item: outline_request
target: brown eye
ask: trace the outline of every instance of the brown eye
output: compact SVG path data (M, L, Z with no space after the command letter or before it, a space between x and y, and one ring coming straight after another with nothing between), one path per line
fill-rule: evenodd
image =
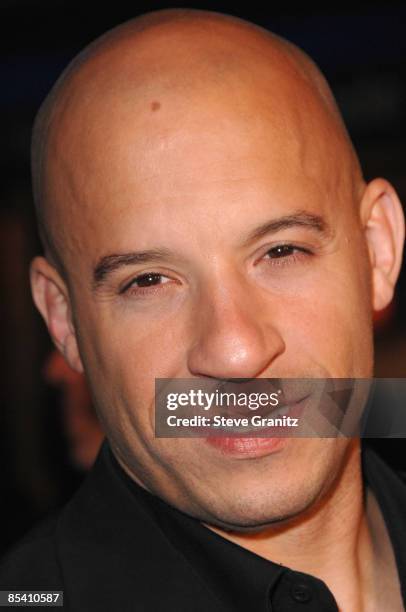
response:
M129 292L133 293L142 292L143 290L147 291L150 287L152 291L153 288L166 283L170 281L165 275L158 273L150 272L148 273L144 273L134 278L123 287L120 292L122 294Z
M268 258L278 258L290 256L294 254L296 250L299 250L297 248L292 245L286 244L282 245L279 245L270 249L267 253Z
M279 244L269 249L265 254L264 259L267 264L275 267L279 267L291 265L298 263L305 262L307 258L313 254L312 251L306 248L292 244Z
M147 287L159 284L162 282L162 275L157 273L147 273L137 277L132 281L132 285L135 285L139 287Z

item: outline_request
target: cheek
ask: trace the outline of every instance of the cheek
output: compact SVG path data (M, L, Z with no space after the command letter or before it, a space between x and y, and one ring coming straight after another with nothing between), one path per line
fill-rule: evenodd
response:
M87 363L99 371L99 375L116 380L128 375L135 381L142 380L146 377L150 380L156 377L169 377L177 365L177 356L184 344L179 341L185 313L180 300L173 300L169 308L159 308L146 304L139 307L130 300L128 302L119 304L112 301L99 305L91 304L81 315L80 335L82 350L88 358Z
M308 293L312 298L298 296L285 303L283 318L284 340L288 348L287 353L299 360L303 360L302 367L308 367L309 362L317 365L321 376L342 377L368 377L372 375L373 346L372 341L372 313L369 299L368 283L365 277L354 273L354 269L341 267L341 271L324 278Z
M151 429L154 409L155 379L182 376L184 359L184 347L186 346L185 329L179 312L159 318L142 318L127 312L124 316L110 316L106 313L82 323L83 333L79 333L81 340L81 353L99 415L109 429L128 429L130 423L137 424L137 428Z

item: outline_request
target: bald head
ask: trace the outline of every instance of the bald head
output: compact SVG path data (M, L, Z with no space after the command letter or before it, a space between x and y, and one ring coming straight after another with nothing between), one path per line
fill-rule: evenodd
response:
M35 126L33 151L35 195L48 257L35 257L30 268L34 301L46 321L54 342L74 369L86 373L95 404L114 452L130 476L171 504L205 522L231 530L268 525L306 513L338 481L346 447L327 440L298 439L276 447L254 443L211 445L204 439L159 438L154 430L155 380L200 377L212 381L247 378L369 378L372 373L372 308L383 308L389 303L400 267L403 238L402 208L392 189L383 179L364 185L356 157L327 84L311 61L294 46L253 25L214 13L175 10L152 13L121 26L94 43L69 66L41 110ZM306 398L290 407L307 411Z
M255 120L255 114L265 110L274 116L274 130L287 140L298 140L295 132L306 131L312 139L318 130L320 141L328 134L332 156L339 154L342 166L352 181L360 181L359 165L335 102L326 81L312 61L294 45L259 27L233 17L207 11L170 9L147 14L134 19L106 33L83 50L63 72L41 107L34 125L32 144L32 169L34 196L41 236L48 256L61 271L65 271L65 249L75 247L71 239L72 217L81 215L83 189L87 189L76 177L76 167L84 162L91 172L104 172L98 160L108 164L119 163L119 157L107 161L106 156L113 154L116 132L131 129L131 114L139 119L133 134L134 146L144 141L149 129L143 130L143 119L150 123L149 115L158 116L168 105L182 113L186 111L198 114L219 100ZM66 189L71 193L67 202ZM170 121L170 115L161 121Z

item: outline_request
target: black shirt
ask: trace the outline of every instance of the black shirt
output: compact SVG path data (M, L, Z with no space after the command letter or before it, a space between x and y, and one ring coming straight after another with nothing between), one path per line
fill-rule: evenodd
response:
M110 452L110 459L118 475L137 499L152 513L166 536L184 556L227 610L246 610L262 612L303 611L337 611L338 607L333 596L323 581L307 574L295 571L267 560L223 538L204 526L198 521L168 505L162 500L152 495L133 482ZM364 480L375 493L389 531L397 563L404 605L406 601L406 485L371 449L365 447L362 454L362 464Z
M172 612L247 612L330 612L338 609L332 593L321 580L266 560L227 540L138 486L124 473L105 442L91 472L82 486L62 512L33 531L11 552L0 567L0 589L64 590L64 609L73 612ZM370 449L363 448L363 478L375 494L389 532L396 559L404 605L406 600L406 483Z

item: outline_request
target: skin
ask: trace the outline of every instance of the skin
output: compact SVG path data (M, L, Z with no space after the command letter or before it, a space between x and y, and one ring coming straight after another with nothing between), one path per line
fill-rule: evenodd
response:
M32 262L31 277L34 299L59 350L73 368L86 373L97 412L117 458L135 481L229 538L263 556L324 578L344 610L369 609L378 602L375 577L385 567L398 606L399 591L391 546L380 565L369 514L363 502L359 439L285 439L277 452L260 454L257 441L236 454L224 453L201 439L159 439L154 437L154 378L369 377L373 374L372 313L389 304L400 268L404 229L401 205L391 185L381 178L366 184L327 85L308 58L289 44L239 20L197 11L165 11L149 15L108 35L68 71L45 106L36 128L34 179L47 256ZM160 257L121 266L96 283L93 272L106 255L160 250ZM278 218L297 214L321 217L328 231L296 224L247 240L256 228ZM137 286L137 276L147 273L159 274L158 282L147 288ZM283 257L277 258L275 248L290 245Z

